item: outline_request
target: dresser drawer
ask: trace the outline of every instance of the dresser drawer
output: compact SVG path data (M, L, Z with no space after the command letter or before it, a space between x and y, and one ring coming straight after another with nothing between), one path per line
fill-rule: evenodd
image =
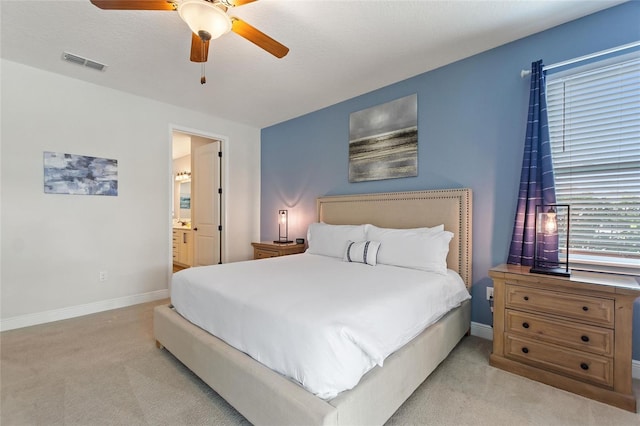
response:
M505 289L505 303L507 308L511 308L542 312L603 325L613 328L614 322L614 300L578 294L563 293L556 291L550 291L522 286L506 282Z
M543 316L507 309L505 313L505 332L514 333L542 340L562 346L606 356L613 356L614 331L610 329L548 318Z
M613 387L613 360L608 358L588 353L582 352L512 335L506 333L505 340L505 355L509 358L515 359L524 363L550 370L588 382L609 387Z
M254 250L254 258L257 259L262 259L266 258L277 257L281 255L278 251L274 251L256 248Z

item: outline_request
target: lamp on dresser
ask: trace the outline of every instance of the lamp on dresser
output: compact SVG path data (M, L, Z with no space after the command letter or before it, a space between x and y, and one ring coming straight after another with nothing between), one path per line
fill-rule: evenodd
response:
M564 204L549 204L547 205L536 205L535 210L535 227L534 242L533 265L529 271L533 273L562 276L566 277L570 276L569 263L569 239L570 205ZM563 254L564 259L560 259Z

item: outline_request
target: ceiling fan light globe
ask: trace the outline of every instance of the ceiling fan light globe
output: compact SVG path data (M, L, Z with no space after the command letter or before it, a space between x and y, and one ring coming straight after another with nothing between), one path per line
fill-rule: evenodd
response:
M178 12L180 16L190 28L193 33L198 34L203 31L211 35L211 39L215 39L230 31L232 24L230 19L224 11L213 4L203 0L184 0L178 4Z

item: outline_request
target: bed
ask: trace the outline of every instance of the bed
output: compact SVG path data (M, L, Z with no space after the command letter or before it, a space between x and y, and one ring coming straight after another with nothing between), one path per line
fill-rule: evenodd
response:
M385 359L382 367L376 365L359 380L356 386L327 399L315 395L292 380L274 371L185 319L169 306L158 306L154 312L154 333L159 347L164 347L202 379L250 421L255 424L280 425L326 425L383 424L453 349L470 328L470 304L468 300L443 316ZM391 193L322 197L317 200L318 221L333 225L356 224L370 224L386 228L407 228L430 227L443 224L445 229L453 233L447 257L447 267L457 272L469 290L471 285L471 191L467 189L401 192Z

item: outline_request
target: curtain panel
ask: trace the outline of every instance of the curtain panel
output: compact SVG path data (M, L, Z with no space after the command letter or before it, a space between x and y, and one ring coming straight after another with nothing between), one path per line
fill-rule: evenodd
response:
M512 264L529 266L533 265L534 256L535 220L535 211L536 205L556 204L555 188L547 114L545 78L542 60L531 63L531 76L530 97L524 151L516 214L509 254L507 263ZM557 238L551 241L544 241L546 254L552 253L548 259L557 261Z

